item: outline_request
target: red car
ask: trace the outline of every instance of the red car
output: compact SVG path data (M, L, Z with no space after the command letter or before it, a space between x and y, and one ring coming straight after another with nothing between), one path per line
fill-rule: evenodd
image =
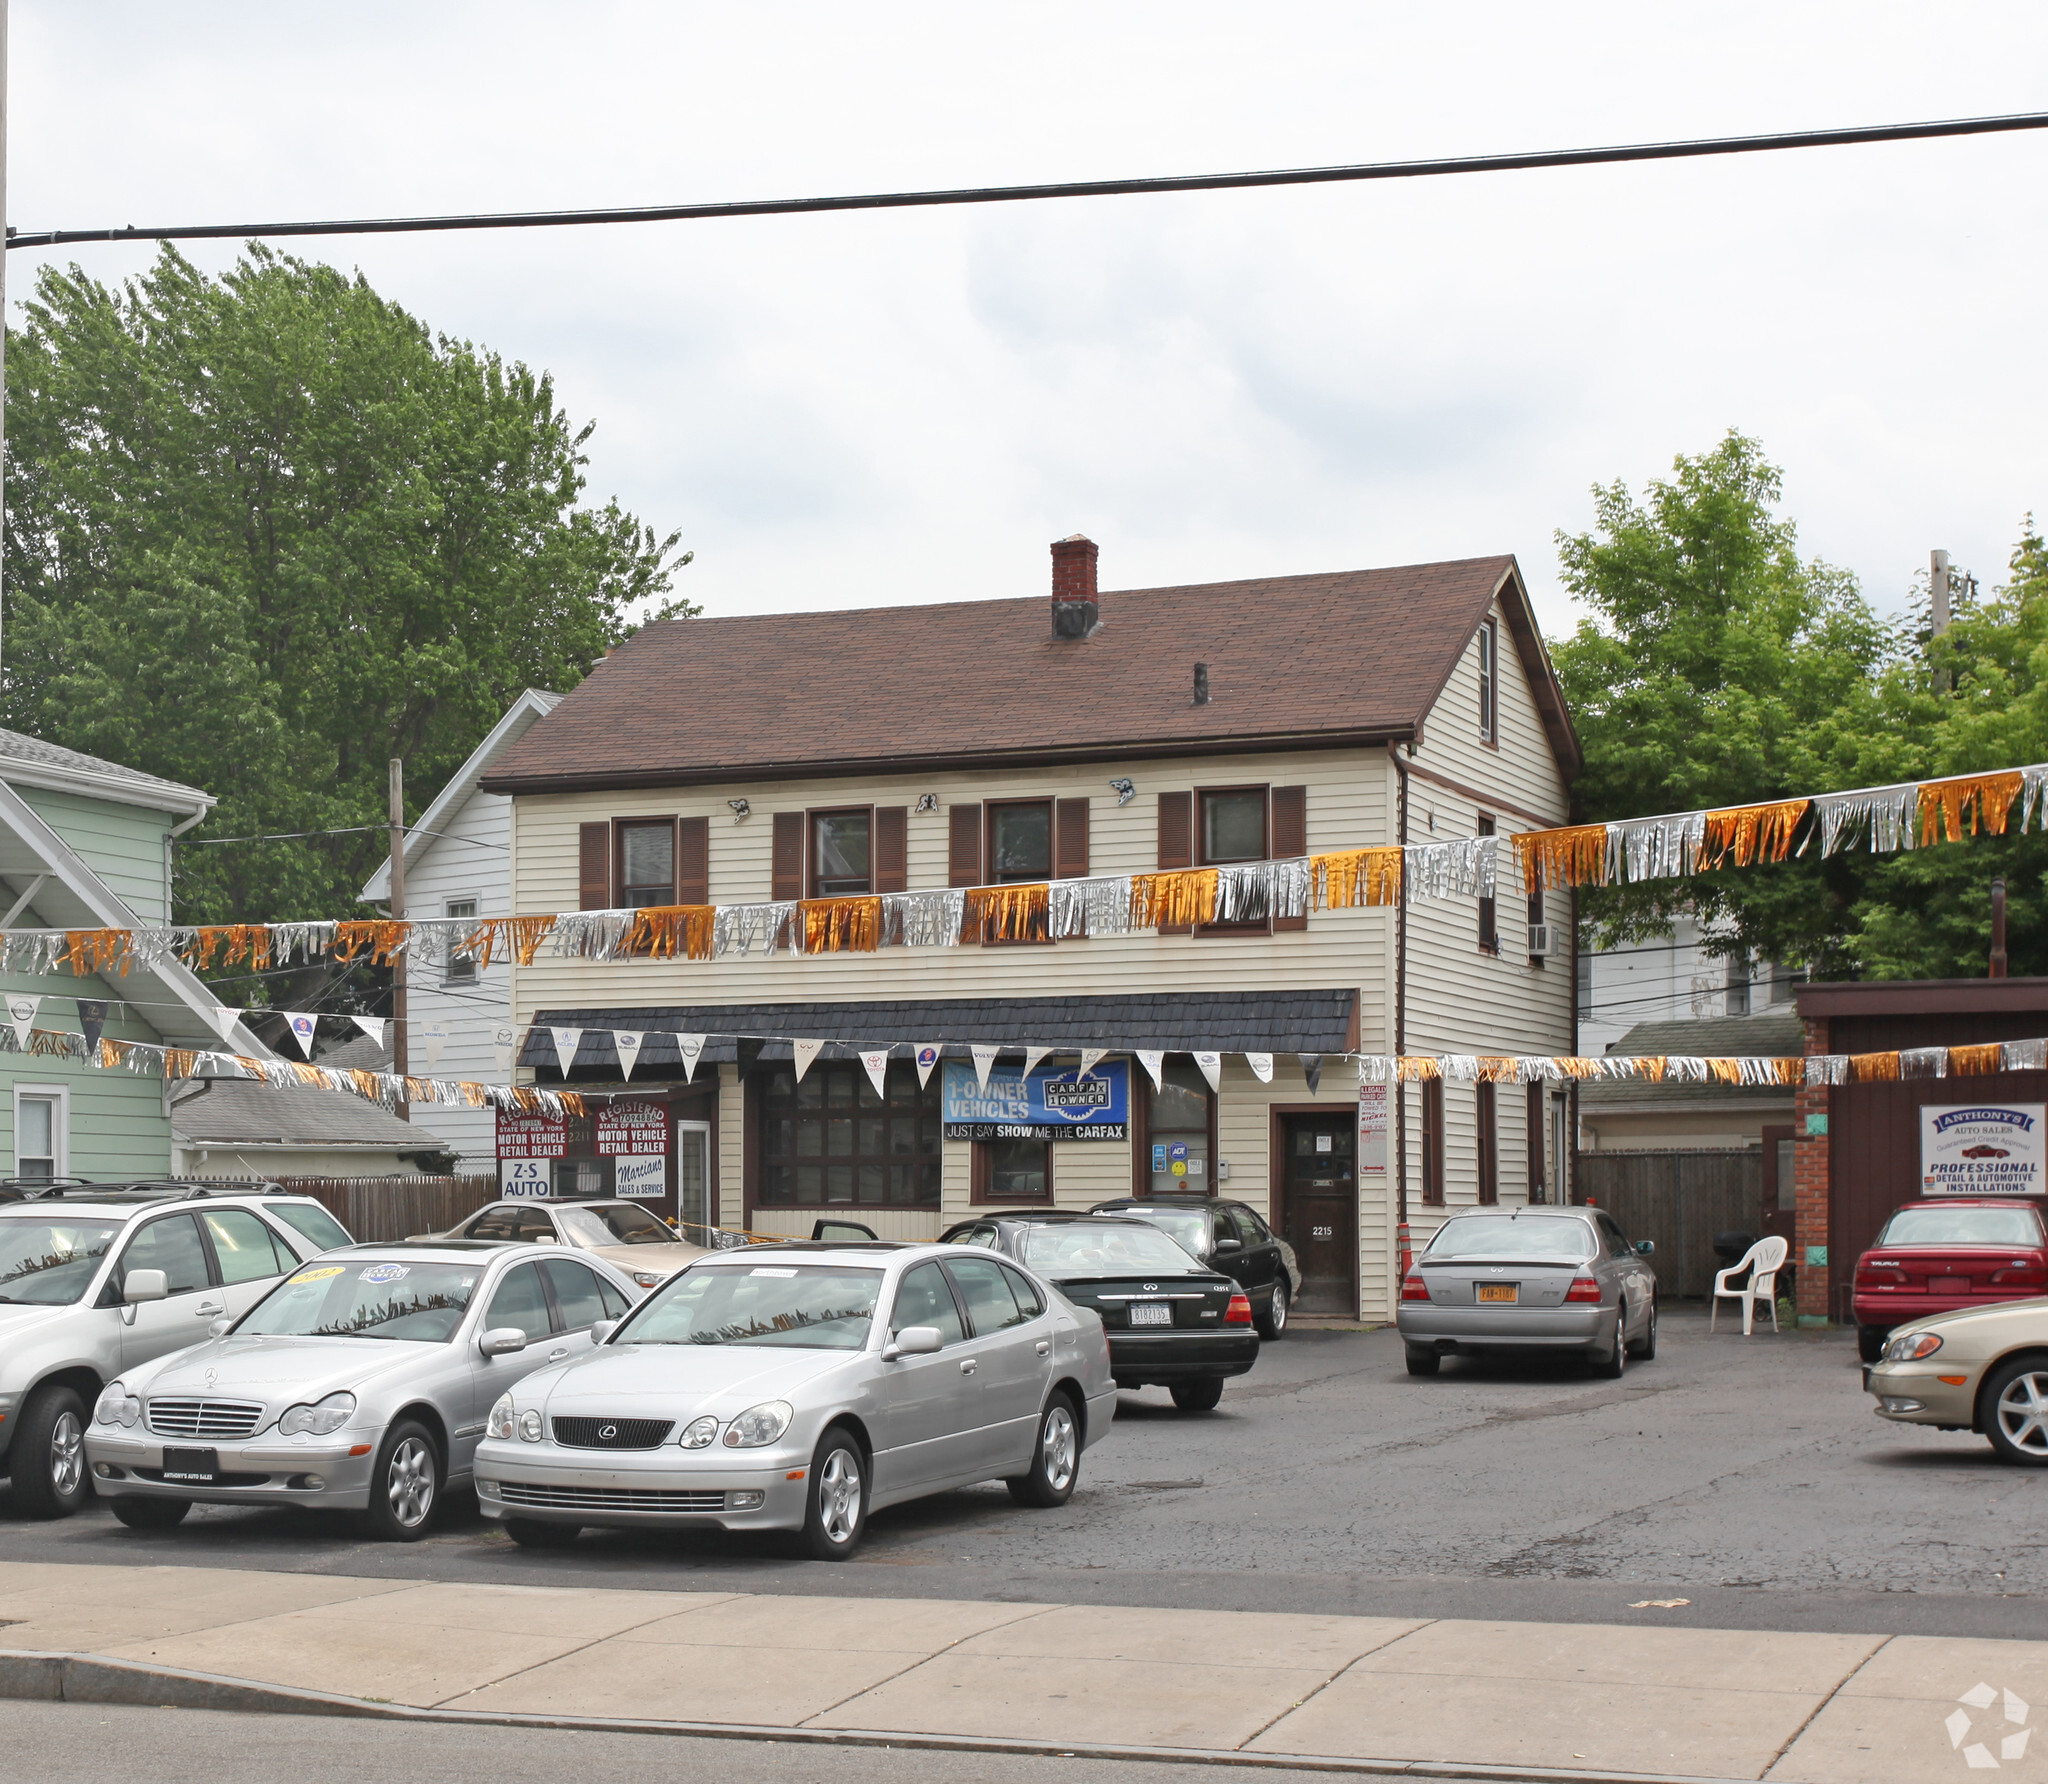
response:
M2048 1235L2037 1203L2020 1198L1956 1197L1905 1203L1895 1210L1871 1247L1859 1258L1854 1275L1854 1308L1862 1359L1875 1363L1892 1328L1924 1316L2048 1294Z

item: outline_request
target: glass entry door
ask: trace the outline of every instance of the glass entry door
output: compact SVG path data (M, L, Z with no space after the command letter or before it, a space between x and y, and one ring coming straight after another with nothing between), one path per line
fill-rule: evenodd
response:
M710 1160L711 1124L707 1121L679 1120L676 1124L676 1170L678 1223L683 1237L694 1243L708 1243L707 1229L714 1224L715 1211L710 1203Z

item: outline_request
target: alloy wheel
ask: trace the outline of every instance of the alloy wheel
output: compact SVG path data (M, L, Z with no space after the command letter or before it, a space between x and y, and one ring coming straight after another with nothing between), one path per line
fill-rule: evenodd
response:
M76 1414L67 1409L59 1414L51 1428L50 1451L50 1478L53 1491L66 1500L80 1491L84 1477L83 1426Z
M1996 1414L2002 1432L2015 1448L2035 1456L2048 1457L2048 1375L2030 1372L2017 1376L2005 1386L1997 1401Z
M1074 1418L1069 1408L1062 1402L1056 1402L1046 1413L1042 1432L1043 1470L1047 1484L1056 1492L1065 1492L1073 1481L1077 1460L1077 1436Z
M1274 1289L1269 1306L1268 1321L1276 1338L1285 1330L1289 1314L1289 1298L1285 1286L1279 1286Z
M432 1452L424 1441L416 1437L407 1437L393 1449L387 1476L387 1490L393 1519L401 1528L412 1529L424 1523L432 1509L435 1489L435 1464Z
M819 1519L827 1538L836 1545L849 1544L856 1535L860 1516L861 1480L858 1458L847 1447L833 1449L820 1474L818 1489Z

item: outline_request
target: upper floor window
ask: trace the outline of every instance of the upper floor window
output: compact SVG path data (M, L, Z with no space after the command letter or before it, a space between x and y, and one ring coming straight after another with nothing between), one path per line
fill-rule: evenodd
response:
M675 901L675 824L671 818L650 822L620 822L617 826L619 841L619 907L637 908L672 905Z
M1053 809L1051 800L992 803L988 806L988 884L1036 883L1053 879Z
M820 898L867 895L873 890L872 859L872 809L865 808L811 813L810 896Z
M1482 896L1477 900L1478 914L1478 945L1483 951L1498 954L1500 947L1497 925L1497 899L1490 896ZM1480 815L1477 820L1477 833L1481 838L1496 835L1496 821L1492 816Z
M1494 620L1488 619L1480 626L1477 636L1479 681L1479 728L1481 737L1488 742L1497 741L1498 692L1497 628Z
M1200 865L1209 866L1267 859L1267 788L1200 792Z
M478 975L476 958L472 952L451 941L444 973L444 982L450 984L474 984ZM478 901L473 898L446 901L443 915L452 920L475 920L478 915Z

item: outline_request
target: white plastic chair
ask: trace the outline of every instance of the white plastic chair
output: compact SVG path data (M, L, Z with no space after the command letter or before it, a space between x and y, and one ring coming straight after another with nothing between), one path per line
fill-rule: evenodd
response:
M1777 1313L1775 1276L1789 1254L1789 1243L1784 1237L1774 1235L1758 1240L1737 1264L1716 1274L1710 1317L1710 1332L1715 1329L1720 1299L1739 1299L1743 1306L1743 1335L1751 1336L1756 1305L1760 1300L1769 1306L1774 1333L1780 1330ZM1749 1272L1747 1285L1731 1287L1731 1278L1741 1275L1746 1268Z

